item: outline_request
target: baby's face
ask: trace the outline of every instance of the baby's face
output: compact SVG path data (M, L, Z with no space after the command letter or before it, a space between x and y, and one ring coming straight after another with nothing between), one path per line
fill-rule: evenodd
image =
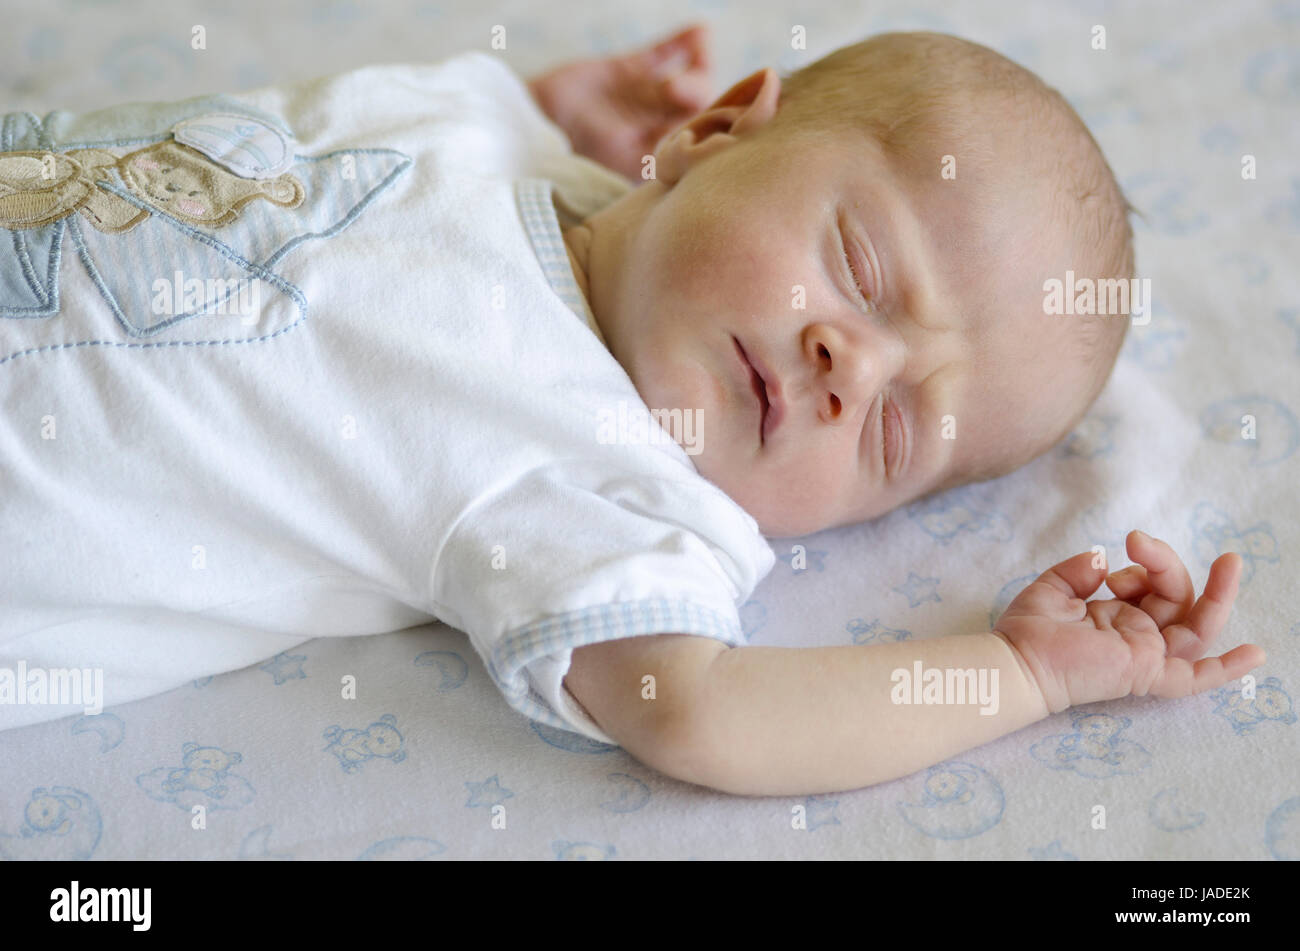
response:
M651 409L680 409L697 414L697 469L749 511L768 535L795 535L875 517L944 485L956 484L978 465L1047 441L1075 408L1084 377L1070 355L1061 320L1043 313L1043 281L1064 273L1071 255L1028 189L999 186L962 167L962 143L955 142L957 180L942 177L939 155L930 168L902 168L862 134L770 132L769 136L743 136L672 182L648 181L624 200L639 205L640 220L624 244L619 277L595 302L609 344Z

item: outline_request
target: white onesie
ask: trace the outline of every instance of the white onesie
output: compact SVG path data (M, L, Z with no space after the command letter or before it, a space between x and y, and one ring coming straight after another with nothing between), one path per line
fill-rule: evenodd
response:
M36 704L17 670L102 669L104 705L119 704L265 659L313 637L384 633L439 619L466 632L507 701L529 717L611 743L561 685L574 646L640 634L679 632L744 643L737 610L774 561L752 518L695 470L688 455L670 439L608 441L610 413L648 413L629 377L605 347L569 269L551 193L564 214L584 217L629 187L610 172L572 154L564 135L537 110L522 82L494 57L473 52L439 64L383 66L243 94L120 107L80 116L8 114L0 134L0 524L0 729L80 712L82 705Z

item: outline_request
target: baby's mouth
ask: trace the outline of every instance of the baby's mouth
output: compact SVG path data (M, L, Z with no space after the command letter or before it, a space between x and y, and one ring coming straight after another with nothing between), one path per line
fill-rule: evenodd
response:
M737 338L732 337L742 361L750 374L751 386L759 401L760 407L759 432L760 444L765 443L765 431L770 405L768 397L766 384L763 378L752 365L745 350Z

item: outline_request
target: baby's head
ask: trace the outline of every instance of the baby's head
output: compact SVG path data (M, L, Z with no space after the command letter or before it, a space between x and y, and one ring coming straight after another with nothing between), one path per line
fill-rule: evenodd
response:
M837 51L785 80L767 69L742 82L657 146L654 178L586 221L588 297L607 341L649 407L699 413L697 468L754 516L767 535L794 535L873 518L926 494L1012 471L1053 446L1077 424L1108 378L1129 321L1125 316L1060 316L1046 312L1044 283L1050 278L1130 279L1134 266L1127 203L1093 138L1062 97L1025 70L982 46L937 34L887 34Z

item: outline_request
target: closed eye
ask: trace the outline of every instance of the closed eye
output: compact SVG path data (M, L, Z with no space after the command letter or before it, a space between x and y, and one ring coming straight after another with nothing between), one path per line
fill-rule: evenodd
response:
M852 284L857 290L865 305L866 301L866 294L862 287L859 279L854 268L846 246L844 258L849 271Z
M888 418L886 412L886 399L882 394L881 401L880 420L881 438L882 473L888 478L888 460L889 458L887 448Z
M854 264L852 255L849 248L849 241L841 226L840 232L841 238L842 256L850 283L856 290L862 303L866 308L870 308L870 296L864 287L857 269Z

